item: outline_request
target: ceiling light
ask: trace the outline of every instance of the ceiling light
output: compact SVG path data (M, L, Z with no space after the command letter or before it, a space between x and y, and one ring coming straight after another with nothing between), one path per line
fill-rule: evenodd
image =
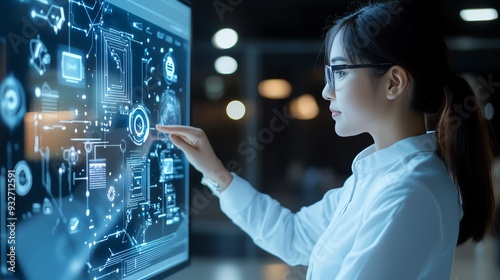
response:
M232 29L228 28L226 28L220 30L213 35L212 39L212 43L216 48L221 49L228 49L232 47L236 44L238 40L238 36L237 32Z
M309 94L305 94L291 101L290 106L291 115L297 119L304 120L310 120L315 118L319 113L319 108L315 98Z
M205 81L205 93L207 97L211 100L217 100L221 98L223 96L224 92L224 82L222 78L218 76L209 76Z
M218 58L217 58L214 65L217 72L221 74L230 74L234 73L237 69L238 65L236 60L233 58L229 56L222 56Z
M498 13L496 9L490 8L486 8L482 9L465 9L460 11L460 15L463 20L466 21L487 21L494 20L498 18Z
M288 81L283 79L267 79L269 80L264 80L259 83L258 88L259 93L264 97L272 99L283 99L288 97L291 93L292 87Z
M242 118L245 114L246 110L245 106L242 102L237 100L232 100L234 101L229 102L227 106L226 107L226 112L229 118L233 119L234 120L238 120Z

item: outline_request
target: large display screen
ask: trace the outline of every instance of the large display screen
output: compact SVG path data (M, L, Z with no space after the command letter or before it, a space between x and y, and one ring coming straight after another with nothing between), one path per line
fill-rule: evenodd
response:
M191 4L175 0L2 0L0 11L0 229L1 236L0 279L141 279L167 275L189 264L189 183L188 164L182 152L154 129L156 124L190 124L190 88Z

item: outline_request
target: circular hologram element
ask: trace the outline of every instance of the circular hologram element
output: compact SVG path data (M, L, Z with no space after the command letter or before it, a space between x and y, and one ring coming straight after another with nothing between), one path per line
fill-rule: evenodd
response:
M181 125L181 115L180 102L174 91L168 90L163 92L161 97L160 114L160 124L165 125Z
M15 170L16 186L16 193L21 196L23 196L27 194L30 190L32 186L33 180L33 178L30 167L26 161L22 160L17 163L14 169Z
M17 79L13 75L9 75L2 83L0 87L0 114L4 123L12 130L23 118L26 111L26 99L24 91L21 85Z
M77 152L76 151L74 147L71 147L69 154L68 161L69 159L69 161L72 165L76 165L77 162L79 157Z
M79 157L77 152L75 148L73 146L69 149L64 150L63 155L63 157L69 164L75 166L78 161Z
M149 135L150 123L147 111L145 107L141 105L136 106L131 112L129 116L129 125L128 129L131 140L137 145L141 145L146 142Z

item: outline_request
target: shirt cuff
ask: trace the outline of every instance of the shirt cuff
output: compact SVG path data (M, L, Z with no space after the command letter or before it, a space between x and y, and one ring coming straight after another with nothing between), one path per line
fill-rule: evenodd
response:
M227 188L221 193L219 197L221 210L226 214L237 214L246 209L254 197L258 192L245 180L240 177L234 173L232 173L233 179Z

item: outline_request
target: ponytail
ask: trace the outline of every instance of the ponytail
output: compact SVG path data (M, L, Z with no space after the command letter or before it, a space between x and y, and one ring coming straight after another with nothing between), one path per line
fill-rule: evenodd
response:
M457 246L471 238L476 242L480 241L492 231L495 217L495 203L492 182L491 168L493 159L491 141L486 121L482 116L478 101L467 81L460 77L452 75L446 81L443 108L439 111L440 116L436 128L436 134L438 141L438 154L445 163L461 195L462 204L464 216L461 220Z

